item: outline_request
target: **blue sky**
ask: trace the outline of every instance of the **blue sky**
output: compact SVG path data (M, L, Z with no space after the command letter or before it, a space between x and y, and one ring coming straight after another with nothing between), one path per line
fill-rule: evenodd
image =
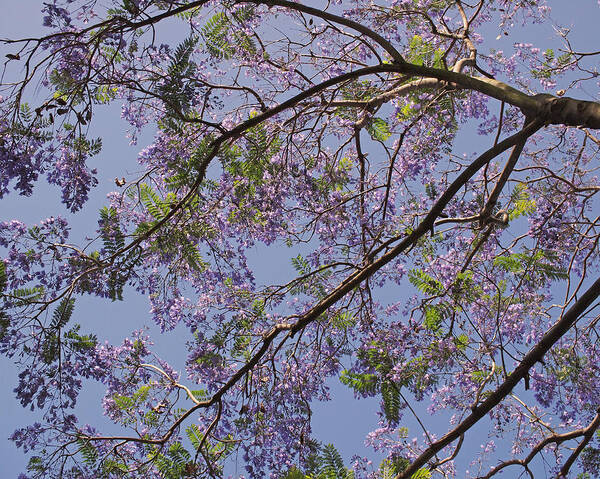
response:
M105 194L114 189L114 178L124 176L124 172L137 170L136 154L152 137L152 131L148 131L140 139L140 147L131 147L125 136L125 123L114 119L119 116L120 105L96 111L94 122L95 134L105 137L104 150L91 166L98 168L100 183L90 196L90 200L83 212L70 220L79 233L95 230L98 212L105 203ZM353 453L367 454L363 444L365 434L377 426L374 413L378 408L377 400L355 401L350 391L333 382L336 401L317 406L313 421L314 435L324 442L333 442L348 460ZM83 325L83 329L98 333L100 340L119 342L122 337L147 324L149 306L145 299L130 292L125 297L125 301L113 303L92 298L86 298L76 301L75 320ZM13 443L4 439L17 427L31 424L37 416L22 408L14 398L12 390L16 384L16 372L10 361L2 358L0 362L0 402L3 412L0 416L0 455L3 477L16 477L25 467L26 459ZM590 43L589 39L597 38L600 15L595 1L587 0L564 1L560 0L551 3L553 10L552 16L565 26L571 26L573 46L584 50L599 50L599 46ZM32 197L28 198L11 195L1 203L0 221L18 218L30 224L52 215L70 216L59 203L60 194L57 189L40 182ZM11 8L5 8L0 19L0 37L18 37L39 33L42 17L39 11L40 2L25 0L17 4L11 1ZM552 30L546 25L521 31L519 38L502 36L498 41L493 35L486 39L486 44L498 49L508 50L514 42L531 42L543 49L557 46ZM283 278L293 273L289 261L293 254L284 247L276 256L277 260L268 265L259 262L265 251L257 249L255 258L249 258L258 265L258 276L265 278L279 275ZM83 415L91 422L100 415L101 388L94 385L82 393ZM161 338L156 348L158 354L171 360L174 351L181 350L182 332L177 329ZM473 152L483 147L485 140L469 136L463 138L455 151L459 155L464 149ZM484 426L479 426L471 438L474 448L486 440L487 432ZM597 95L593 89L579 94L573 91L572 96L586 97L585 93ZM182 357L171 362L183 365ZM415 430L411 435L421 435ZM151 334L156 340L159 334Z

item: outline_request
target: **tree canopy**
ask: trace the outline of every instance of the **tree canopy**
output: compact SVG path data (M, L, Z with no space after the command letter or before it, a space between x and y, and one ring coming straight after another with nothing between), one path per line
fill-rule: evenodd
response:
M551 2L526 0L423 0L295 2L287 0L52 0L41 4L44 28L37 37L0 39L6 53L0 95L0 197L36 196L41 178L60 189L60 200L69 213L26 224L18 218L0 222L0 351L19 368L16 397L24 407L39 411L41 420L13 431L11 439L31 457L22 478L197 478L234 477L296 479L479 477L599 477L600 468L600 349L598 323L600 217L599 212L600 109L596 46L573 44L569 31L551 20ZM322 444L310 425L315 402L336 400L340 388L350 388L357 398L378 397L380 408L371 412L374 428L364 441L385 459L373 464L364 450L345 463L334 444ZM184 368L152 351L162 336L137 329L115 345L99 339L105 326L88 322L77 301L94 295L107 307L137 295L148 297L148 319L165 335L175 329L186 358ZM120 113L133 143L140 139L137 169L123 168L99 213L85 204L102 173L103 137L96 134L98 112ZM103 386L95 424L78 417L80 392L95 382ZM554 33L535 44L518 42L520 34L536 24ZM290 272L284 281L269 278L269 262L284 257ZM78 231L70 226L78 215L97 216L96 230Z

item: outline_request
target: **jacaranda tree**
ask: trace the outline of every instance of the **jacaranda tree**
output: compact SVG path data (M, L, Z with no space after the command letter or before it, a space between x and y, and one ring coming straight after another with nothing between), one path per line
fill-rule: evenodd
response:
M15 394L24 407L39 410L44 419L13 432L11 438L30 455L27 478L205 478L232 475L229 460L247 477L302 478L557 477L599 477L600 349L598 328L599 200L600 103L579 99L598 90L598 51L571 43L568 30L555 27L556 39L540 38L539 45L515 43L505 52L490 47L496 37L516 39L530 24L550 24L550 4L531 0L423 0L295 2L287 0L52 0L41 4L46 30L37 37L1 39L6 56L0 107L0 195L35 195L39 178L59 187L64 205L72 212L98 215L97 230L72 232L68 219L57 215L31 226L16 219L0 223L1 351L20 368ZM336 400L336 389L350 387L358 398L379 397L381 410L371 412L375 428L365 442L387 458L378 465L358 456L345 465L334 445L324 445L311 433L311 409L318 400ZM149 318L165 333L177 327L188 361L181 371L153 353L147 330L134 332L115 345L96 339L101 326L84 322L77 299L88 295L121 302L139 293L150 300ZM88 160L102 153L102 139L93 135L98 111L105 108L128 120L133 142L142 130L155 134L150 144L141 145L137 171L124 168L100 213L85 208L89 191L99 183ZM268 264L269 258L251 258L256 248L285 257L296 274L285 283L258 281L250 264ZM104 386L96 425L78 420L77 394L95 381Z

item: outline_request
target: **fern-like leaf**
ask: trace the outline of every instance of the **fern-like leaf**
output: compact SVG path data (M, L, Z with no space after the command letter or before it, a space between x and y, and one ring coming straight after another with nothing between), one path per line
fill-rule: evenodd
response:
M212 57L218 60L226 60L231 58L233 54L233 48L227 40L227 35L229 31L230 22L225 13L221 12L218 12L209 19L202 29L201 34L207 50Z
M368 133L369 133L373 140L384 142L391 137L391 131L389 126L387 122L383 119L378 117L374 117L369 124L366 129Z
M307 260L299 254L299 255L291 259L292 264L294 268L299 274L304 275L310 273L311 269L309 264Z
M421 270L415 269L409 270L409 280L417 289L425 294L433 296L442 294L444 292L444 288L441 282L433 278L425 272Z
M400 392L397 386L393 382L386 380L381 385L381 391L383 403L383 407L386 418L391 424L397 424L400 416L401 402Z
M9 295L14 306L25 306L41 299L44 293L44 289L41 285L29 288L21 288L11 291Z
M415 473L411 475L411 479L430 479L432 475L430 471L426 468L419 468Z
M379 392L380 384L379 377L375 374L366 373L362 374L354 373L345 369L340 376L340 381L343 384L348 386L358 393L364 396L372 396Z
M163 219L169 211L169 204L162 199L150 186L145 183L139 184L140 192L140 200L156 221L159 221Z
M0 260L0 292L4 291L6 288L8 284L8 280L6 270L6 266L4 262L5 261Z
M4 338L10 325L10 318L2 311L0 311L0 340Z
M110 256L114 255L115 253L123 248L125 243L125 238L119 226L117 213L115 209L111 207L109 208L105 207L100 210L100 232L105 252Z
M319 479L346 479L347 475L347 471L343 463L341 456L337 450L331 443L323 447L318 458L319 470Z
M166 74L165 78L157 89L158 94L164 101L168 118L173 119L177 119L180 115L189 112L191 101L198 86L195 77L197 66L192 60L192 55L195 49L199 39L197 36L190 36L177 46Z
M199 427L195 424L191 424L186 430L186 434L191 443L194 448L194 450L198 450L200 446L202 439L202 433Z
M85 464L91 467L94 467L96 463L98 457L98 453L96 448L92 445L90 441L83 438L78 438L77 442L80 448L79 451L83 458Z
M306 476L301 470L294 466L287 471L285 475L280 478L281 479L308 479L306 478L310 476Z
M73 298L64 298L59 304L59 306L55 309L50 326L52 329L57 330L63 328L67 324L71 317L74 309L74 305L75 301Z

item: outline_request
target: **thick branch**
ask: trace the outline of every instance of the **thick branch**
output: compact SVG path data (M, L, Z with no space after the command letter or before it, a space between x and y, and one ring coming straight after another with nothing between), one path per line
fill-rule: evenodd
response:
M454 83L463 88L475 90L519 108L525 115L541 119L550 124L561 124L569 126L583 126L594 129L600 129L600 104L593 102L564 97L560 98L547 94L542 94L531 96L495 79L480 77L473 77L463 74L450 71L409 64L398 65L401 73L424 77L436 78Z
M477 91L486 95L517 107L527 116L541 120L549 124L561 124L569 126L580 126L595 129L600 129L600 104L593 102L564 97L560 98L547 94L529 95L495 79L480 77L474 77L461 73L407 63L402 64L382 65L388 71L423 78L435 78L465 89ZM431 86L427 81L424 86Z
M480 405L474 409L472 413L455 428L440 439L429 446L408 468L398 475L396 479L407 479L445 447L461 436L503 400L512 390L528 373L535 363L542 360L544 356L556 342L562 338L575 322L600 295L600 278L594 282L577 302L546 333L537 345L529 351L517 367L497 389Z

